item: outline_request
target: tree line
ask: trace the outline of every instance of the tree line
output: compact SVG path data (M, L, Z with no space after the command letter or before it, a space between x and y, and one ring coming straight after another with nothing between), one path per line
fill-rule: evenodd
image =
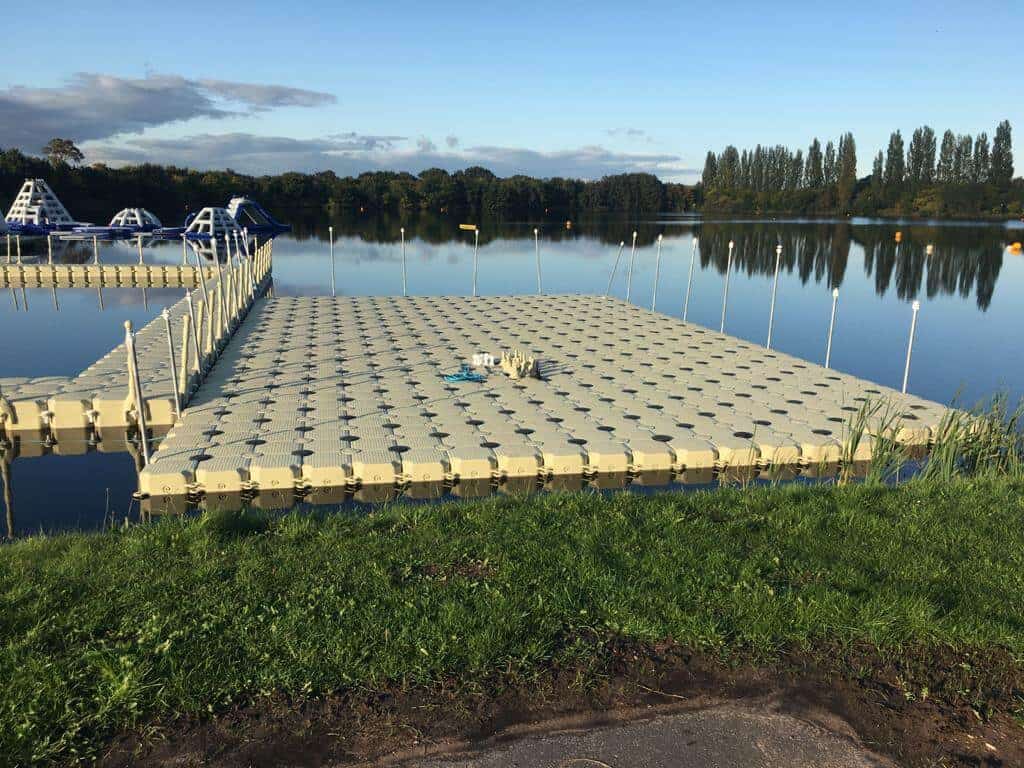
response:
M292 212L304 210L336 216L370 214L409 216L422 212L465 218L503 217L524 220L571 218L584 214L619 213L638 217L664 212L841 214L947 216L1018 216L1024 214L1024 180L1013 177L1011 125L1003 120L990 143L987 134L957 135L947 129L940 142L931 126L915 129L906 148L900 130L892 132L887 149L874 155L872 174L857 178L857 146L852 132L822 144L816 137L805 151L780 145L740 151L730 145L720 153L707 152L701 181L695 185L665 183L648 173L618 174L591 181L558 177L542 179L521 175L502 178L481 166L453 172L433 167L418 174L382 171L341 178L332 171L256 176L232 171L202 171L152 164L113 168L100 164L78 166L84 156L71 140L55 138L44 147L47 160L14 149L0 150L0 205L12 199L25 177L46 177L76 217L101 223L124 206L146 206L168 224L179 223L187 212L208 205L224 205L232 194L252 195L273 210Z
M666 184L650 173L616 174L592 181L556 177L541 179L520 175L503 178L480 166L454 172L433 168L415 175L401 172L367 172L355 177L340 177L332 171L256 176L231 171L202 171L152 164L112 168L99 163L75 168L73 143L55 140L46 147L51 161L27 155L16 149L0 150L0 204L7 205L26 177L45 177L68 208L77 218L102 221L124 206L142 206L150 209L167 224L181 221L187 211L210 205L225 205L230 195L249 194L272 210L289 211L308 209L332 215L380 213L407 215L422 212L473 218L492 216L529 219L562 218L582 212L597 213L612 212L639 215L692 208L692 188Z
M914 131L907 147L899 129L891 134L887 148L874 156L871 175L858 179L855 139L849 132L822 147L816 137L805 152L780 145L740 151L730 145L720 153L707 152L700 185L703 210L723 212L775 212L946 216L967 215L1021 215L1024 211L1024 181L1013 178L1012 129L1008 120L1000 123L991 142L984 131L975 137L945 131L940 144L932 127L922 126Z

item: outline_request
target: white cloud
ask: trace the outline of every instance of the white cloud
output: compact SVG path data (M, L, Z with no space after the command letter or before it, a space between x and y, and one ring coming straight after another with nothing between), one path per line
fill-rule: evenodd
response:
M500 176L523 174L539 177L597 178L607 175L630 172L650 172L670 181L694 178L698 171L683 164L680 157L670 154L614 152L598 145L548 152L524 148L487 145L440 151L433 142L422 138L414 142L397 136L364 135L350 132L318 138L300 139L239 133L197 135L173 139L142 137L130 137L118 142L91 143L85 147L88 162L102 161L112 165L135 164L145 162L165 163L202 169L233 168L238 171L261 174L294 171L311 172L331 169L341 175L357 175L365 171L390 170L417 173L432 166L452 171L476 165L485 166Z
M57 88L33 88L13 86L0 91L0 146L18 148L37 153L49 138L60 136L79 142L108 138L120 134L139 133L151 127L198 118L218 119L288 106L310 107L333 103L336 98L330 94L278 85L241 83L212 79L194 80L175 75L155 74L133 79L93 73L79 73Z

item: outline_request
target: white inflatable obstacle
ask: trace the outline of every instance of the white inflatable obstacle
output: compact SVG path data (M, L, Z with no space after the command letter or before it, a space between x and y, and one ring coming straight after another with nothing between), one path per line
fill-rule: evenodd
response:
M141 231L150 231L161 227L162 225L159 219L152 213L146 209L142 208L125 208L114 215L109 224L110 227L121 227Z
M219 207L204 207L186 227L185 235L190 239L215 239L221 243L226 235L233 240L236 232L241 239L243 231L227 209Z
M5 218L7 222L28 225L60 227L76 225L75 221L44 179L26 179Z

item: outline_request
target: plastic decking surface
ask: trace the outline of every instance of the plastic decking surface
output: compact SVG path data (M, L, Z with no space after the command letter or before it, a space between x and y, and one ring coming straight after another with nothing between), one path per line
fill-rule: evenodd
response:
M840 461L849 422L866 400L886 400L903 417L898 440L926 446L947 410L943 406L607 297L582 295L493 297L281 297L258 301L190 404L181 422L173 427L140 478L142 493L169 500L190 494L289 493L427 484L454 487L467 483L542 482L553 477L669 477L734 468L823 467ZM478 353L515 349L539 358L542 379L513 380L492 367L483 382L447 382L442 378ZM864 439L852 458L870 459L872 440Z

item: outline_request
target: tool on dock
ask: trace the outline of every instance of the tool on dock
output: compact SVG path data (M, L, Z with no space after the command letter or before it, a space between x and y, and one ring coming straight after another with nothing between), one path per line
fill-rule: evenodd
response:
M451 374L446 374L442 377L445 381L450 383L465 382L472 382L479 383L486 380L486 376L474 371L469 364L463 363L458 372Z

